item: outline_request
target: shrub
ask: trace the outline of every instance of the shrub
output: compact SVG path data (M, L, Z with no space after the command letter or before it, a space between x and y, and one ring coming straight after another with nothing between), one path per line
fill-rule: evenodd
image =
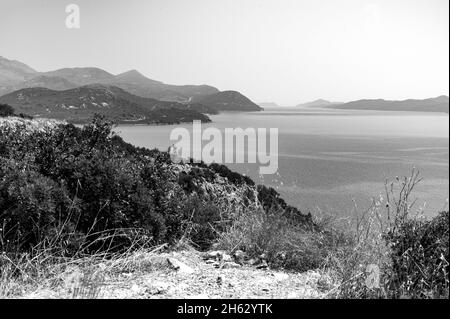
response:
M5 117L14 115L14 108L11 106L7 104L0 104L0 117Z
M355 230L351 235L345 245L340 246L328 256L327 267L332 272L338 283L338 289L334 290L332 296L343 298L448 298L449 292L448 262L449 258L449 212L444 212L431 219L426 219L422 217L411 217L412 206L410 198L415 187L421 181L418 170L413 169L411 177L397 178L392 182L386 181L386 197L375 198L370 208L356 217ZM369 287L366 283L368 276L366 267L372 264L378 266L380 271L380 278L379 287Z
M246 184L251 186L255 185L253 181L248 177L232 171L227 167L224 165L219 164L215 163L213 163L209 165L210 169L221 176L226 178L232 183L237 185L241 185Z
M157 190L165 190L170 182L167 177L161 178L157 173L158 169L151 169L155 164L141 149L132 149L118 138L113 138L111 122L97 116L92 123L80 129L72 125L60 125L51 131L43 130L27 131L26 127L4 129L4 133L0 137L1 160L11 165L3 165L0 169L0 207L1 217L8 221L8 230L0 249L25 251L38 243L50 233L66 232L70 228L71 233L84 236L84 247L89 247L86 252L95 251L104 247L123 247L131 240L125 236L131 232L124 231L111 242L111 235L118 229L140 229L142 234L149 238L149 243L158 243L166 239L166 228L164 214L159 203L167 200L167 194ZM58 228L61 220L65 222L65 230ZM21 238L23 242L11 241L10 238ZM72 238L78 243L79 235Z
M386 233L385 238L390 247L390 261L392 266L391 271L387 275L389 291L393 293L391 297L434 298L444 297L448 298L449 294L449 212L442 212L431 220L415 219L409 219L400 224L397 228Z
M0 159L2 163L0 170L0 215L7 223L0 249L11 251L27 251L44 241L58 247L67 244L60 250L69 255L82 251L88 253L114 248L119 249L126 248L134 239L130 237L137 232L152 245L165 242L174 243L182 238L190 240L201 249L206 249L221 230L222 210L197 185L206 179L213 181L215 174L207 167L192 167L188 174L172 173L169 155L158 151L138 148L126 143L112 132L113 123L100 116L95 116L92 123L81 128L68 124L60 124L50 129L28 127L35 122L21 121L12 121L13 125L0 126Z

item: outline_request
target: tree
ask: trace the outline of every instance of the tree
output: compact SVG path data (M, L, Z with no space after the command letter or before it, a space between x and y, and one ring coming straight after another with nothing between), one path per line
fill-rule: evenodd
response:
M14 108L11 106L7 104L0 104L0 116L3 117L10 116L14 115Z

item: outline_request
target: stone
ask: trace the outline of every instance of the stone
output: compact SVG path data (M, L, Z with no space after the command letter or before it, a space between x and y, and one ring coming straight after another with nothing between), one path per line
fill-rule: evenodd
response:
M207 260L209 259L220 260L224 259L223 258L223 254L224 256L225 252L218 250L216 251L211 251L207 253L202 257Z
M209 252L208 252L203 255L203 259L206 260L213 260L217 259L218 253L217 251L211 251Z
M257 264L258 262L258 260L253 258L249 260L248 259L247 264L248 264L252 266Z
M233 262L224 262L226 263L222 264L221 268L224 269L228 269L238 268L242 267L238 264Z
M188 274L192 274L194 271L194 269L185 264L178 260L174 258L167 258L167 260L169 264L172 268L173 269L180 273Z
M247 257L245 253L241 250L237 250L234 254L234 259L235 257L236 262L241 263L243 263Z
M260 255L259 258L259 259L263 260L267 259L267 254L264 253Z
M233 259L229 254L225 253L223 253L220 258L221 261L226 262L232 262L233 260Z
M256 266L257 269L261 269L265 270L263 269L268 269L269 266L268 265L266 261L264 259L261 263Z
M159 281L152 281L150 280L146 282L146 286L147 286L146 292L153 295L160 294L162 294L168 291L170 287L170 284L165 282Z

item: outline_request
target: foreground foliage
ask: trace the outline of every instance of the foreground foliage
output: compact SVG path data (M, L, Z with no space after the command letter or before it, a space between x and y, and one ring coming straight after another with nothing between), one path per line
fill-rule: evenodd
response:
M411 177L386 183L386 198L379 197L368 210L358 214L355 222L342 228L335 222L315 219L311 214L305 214L287 204L274 189L264 186L256 186L250 178L231 171L223 165L198 163L172 164L168 153L140 148L127 143L113 133L113 123L97 115L91 123L81 128L65 123L12 118L0 119L0 251L0 296L14 294L8 283L18 277L25 283L37 275L42 276L44 269L54 269L53 264L88 258L101 259L125 253L129 256L132 251L167 243L171 248L186 243L204 251L213 245L233 253L240 249L250 258L264 259L271 267L295 271L319 269L330 279L323 288L329 297L348 298L449 298L449 212L443 212L431 220L412 216L411 194L419 179L415 171ZM378 285L368 285L367 265L376 265L380 269Z
M57 249L65 255L124 249L137 237L143 244L154 245L162 243L173 243L182 238L190 240L201 249L208 248L230 219L230 212L241 210L257 201L256 190L252 181L219 165L173 165L167 153L139 148L126 143L112 132L112 123L97 115L90 125L80 128L70 124L60 124L30 129L28 121L23 121L1 126L0 145L0 212L3 225L0 235L0 250L7 252L27 252L39 245ZM310 223L310 219L295 211L304 224Z

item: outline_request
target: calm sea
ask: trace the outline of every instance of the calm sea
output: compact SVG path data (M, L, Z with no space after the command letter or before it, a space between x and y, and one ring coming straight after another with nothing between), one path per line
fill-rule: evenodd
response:
M276 188L283 196L287 202L306 212L334 214L345 217L353 212L354 200L360 209L369 206L372 198L384 193L384 179L408 175L414 166L420 171L423 180L418 186L414 194L416 201L416 208L423 207L426 215L433 215L440 210L447 209L449 193L449 114L409 112L360 111L347 110L278 108L254 113L232 112L211 116L213 123L203 124L202 129L210 126L222 129L239 127L244 128L279 128L279 165L278 174L259 176L259 164L235 164L227 165L232 169L250 176L256 181ZM169 136L172 129L179 127L192 128L192 123L173 126L119 126L116 130L125 140L138 146L167 150L170 144Z

